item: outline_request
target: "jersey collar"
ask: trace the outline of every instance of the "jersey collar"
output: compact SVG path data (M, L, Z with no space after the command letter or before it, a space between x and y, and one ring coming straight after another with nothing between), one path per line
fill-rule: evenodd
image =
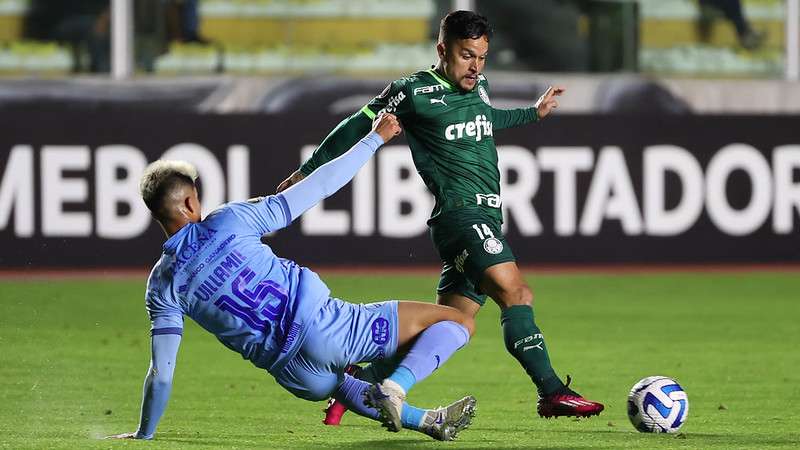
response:
M174 253L179 243L189 231L191 223L188 223L184 226L168 239L163 245L163 251L165 252Z
M434 70L436 69L430 69L426 71L442 85L451 90L456 90L453 84L442 77Z

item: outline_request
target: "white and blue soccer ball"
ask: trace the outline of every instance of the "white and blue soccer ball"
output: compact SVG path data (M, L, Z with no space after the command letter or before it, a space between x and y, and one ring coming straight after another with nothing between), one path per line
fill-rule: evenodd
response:
M643 379L634 385L628 396L628 415L631 422L636 429L641 432L658 433L676 433L686 421L689 407L687 394L675 380L665 376L652 376Z

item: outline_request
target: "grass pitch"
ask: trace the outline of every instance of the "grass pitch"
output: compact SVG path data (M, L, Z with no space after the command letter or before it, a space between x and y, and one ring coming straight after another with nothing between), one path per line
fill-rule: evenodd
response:
M683 448L797 448L800 444L800 278L797 273L753 274L553 275L529 277L537 297L535 308L537 321L545 334L554 365L560 375L573 374L575 389L593 399L604 401L607 409L601 416L581 421L565 418L547 420L535 417L535 393L528 378L503 347L497 307L490 303L479 313L476 337L438 372L415 387L408 400L422 407L433 407L471 393L478 398L478 416L456 443L439 443L415 432L388 433L372 422L348 413L340 427L321 426L323 404L297 400L279 387L267 373L253 367L194 324L187 321L170 403L153 442L98 440L104 435L133 431L137 425L142 383L149 361L148 321L142 304L144 281L104 281L0 282L0 448L157 448L161 449L330 447L341 448ZM648 375L674 376L689 393L689 418L679 435L646 435L635 432L628 421L625 409L626 393L635 382ZM355 301L371 301L389 298L431 300L436 276L323 275L336 296Z

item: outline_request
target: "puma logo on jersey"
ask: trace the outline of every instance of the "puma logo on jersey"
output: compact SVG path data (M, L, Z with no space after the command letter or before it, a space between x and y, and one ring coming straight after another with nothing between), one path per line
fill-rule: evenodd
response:
M461 139L465 136L470 137L474 137L476 141L481 141L482 138L486 136L493 136L492 126L492 122L488 121L485 115L477 115L474 121L451 124L445 128L445 137L449 142L457 139Z
M431 98L429 99L431 104L435 104L439 103L445 106L448 106L444 99L446 95L442 95L441 98L437 99L435 98Z

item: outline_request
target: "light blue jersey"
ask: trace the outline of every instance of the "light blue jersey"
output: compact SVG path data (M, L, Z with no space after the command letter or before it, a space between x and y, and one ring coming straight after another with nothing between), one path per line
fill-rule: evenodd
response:
M164 243L162 255L150 274L146 294L146 307L151 320L152 347L151 365L145 380L139 428L135 434L136 438L151 439L171 393L173 373L182 335L184 315L188 316L214 335L226 346L277 377L298 352L310 327L318 326L320 310L329 299L330 291L314 272L291 261L277 257L260 239L265 234L287 226L304 212L345 185L385 141L373 131L344 154L321 167L313 174L279 194L247 202L228 203L197 223L187 223ZM385 347L394 345L394 340L385 338L385 326L378 328L379 343ZM387 318L377 315L372 320L388 322ZM355 312L348 317L366 317ZM371 354L372 348L365 348L365 355Z
M260 239L261 235L288 226L292 217L283 195L279 194L251 202L231 203L216 210L201 222L187 224L164 244L162 256L151 272L146 293L146 305L152 324L151 335L181 333L184 314L216 336L224 345L240 354L255 365L271 372L279 370L296 352L297 344L303 340L306 324L329 296L330 291L314 272L289 260L277 257Z

